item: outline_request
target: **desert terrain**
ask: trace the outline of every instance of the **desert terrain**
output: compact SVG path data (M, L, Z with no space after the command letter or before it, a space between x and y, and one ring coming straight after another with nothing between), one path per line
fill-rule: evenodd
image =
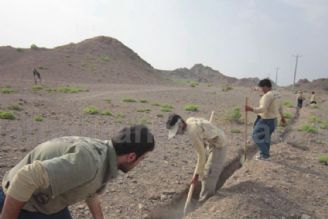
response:
M109 183L101 198L105 218L183 218L179 214L175 216L168 216L162 211L178 211L183 209L174 209L174 200L185 191L191 178L196 161L196 155L186 136L180 136L168 142L165 121L170 113L175 112L186 118L192 116L209 118L211 111L215 111L215 124L224 130L228 138L228 162L238 157L245 144L243 107L246 95L249 99L250 105L257 105L261 93L252 89L256 80L223 78L222 74L214 83L197 79L194 74L190 80L171 78L144 61L133 51L127 48L118 41L110 38L99 37L74 45L68 45L51 49L20 49L8 47L0 48L0 110L6 117L0 120L0 181L5 172L15 165L26 153L40 143L55 137L76 135L107 139L124 126L138 123L147 125L155 135L156 147L141 164L127 174L121 173L118 178ZM328 117L327 110L328 104L327 81L321 86L312 86L310 81L304 89L306 100L304 108L297 115L295 107L297 94L290 88L277 88L281 94L285 113L289 122L287 127L278 127L273 137L272 154L270 161L256 161L253 153L248 153L247 161L237 170L232 172L218 192L206 202L192 210L185 218L328 218L328 166L319 161L319 157L328 154ZM71 207L72 216L77 219L92 218L84 202ZM248 137L248 146L252 145L251 137L252 125L256 115L249 113L247 125ZM319 102L316 107L308 105L309 94L314 88L317 92ZM34 85L32 70L35 66L42 74L42 85ZM197 74L201 75L202 71L198 69Z

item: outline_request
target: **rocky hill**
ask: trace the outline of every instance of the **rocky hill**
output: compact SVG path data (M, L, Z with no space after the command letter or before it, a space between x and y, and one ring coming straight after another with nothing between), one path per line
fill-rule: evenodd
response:
M234 84L240 86L253 86L257 84L259 80L258 78L245 78L239 79L232 77L227 76L221 73L220 71L212 69L211 67L205 66L201 64L197 64L190 68L191 69L185 68L181 68L171 71L161 71L165 76L166 77L173 80L193 80L199 82L211 83L230 84Z
M90 39L88 39L76 44L73 43L52 49L40 48L34 45L29 49L14 48L9 46L5 47L0 47L0 74L3 80L33 80L32 69L36 68L41 74L44 81L58 81L80 83L131 83L135 84L160 83L164 81L158 72L148 63L142 59L132 50L116 39L108 37L101 36Z

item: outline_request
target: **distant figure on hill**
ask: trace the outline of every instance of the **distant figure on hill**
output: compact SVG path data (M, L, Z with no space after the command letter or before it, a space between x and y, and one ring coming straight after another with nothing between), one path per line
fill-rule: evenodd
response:
M36 86L38 84L38 80L41 85L41 75L36 69L35 67L33 70L34 81Z
M317 104L315 93L315 91L312 91L312 92L310 100L310 104Z
M302 108L303 104L303 102L305 99L303 95L303 91L298 91L297 100L297 106L300 110Z

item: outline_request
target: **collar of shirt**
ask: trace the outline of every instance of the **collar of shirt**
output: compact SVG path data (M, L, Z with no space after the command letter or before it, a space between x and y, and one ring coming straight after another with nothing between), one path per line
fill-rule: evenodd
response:
M108 147L107 155L108 159L108 174L106 178L105 176L106 181L111 178L116 178L118 174L117 161L117 157L116 152L113 145L111 140L106 140L105 142Z

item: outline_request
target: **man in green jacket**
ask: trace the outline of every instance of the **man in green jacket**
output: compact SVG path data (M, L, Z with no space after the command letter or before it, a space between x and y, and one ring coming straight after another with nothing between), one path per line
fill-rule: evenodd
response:
M127 172L136 166L140 161L144 159L146 154L154 149L155 141L153 135L146 126L140 125L135 125L121 130L110 140L102 140L84 137L73 137L75 136L57 138L43 143L37 146L22 159L17 165L7 172L3 179L2 188L0 186L0 212L2 208L0 219L70 219L72 218L67 207L73 204L85 200L94 219L104 219L100 203L97 196L104 188L107 182L117 176L119 170Z

